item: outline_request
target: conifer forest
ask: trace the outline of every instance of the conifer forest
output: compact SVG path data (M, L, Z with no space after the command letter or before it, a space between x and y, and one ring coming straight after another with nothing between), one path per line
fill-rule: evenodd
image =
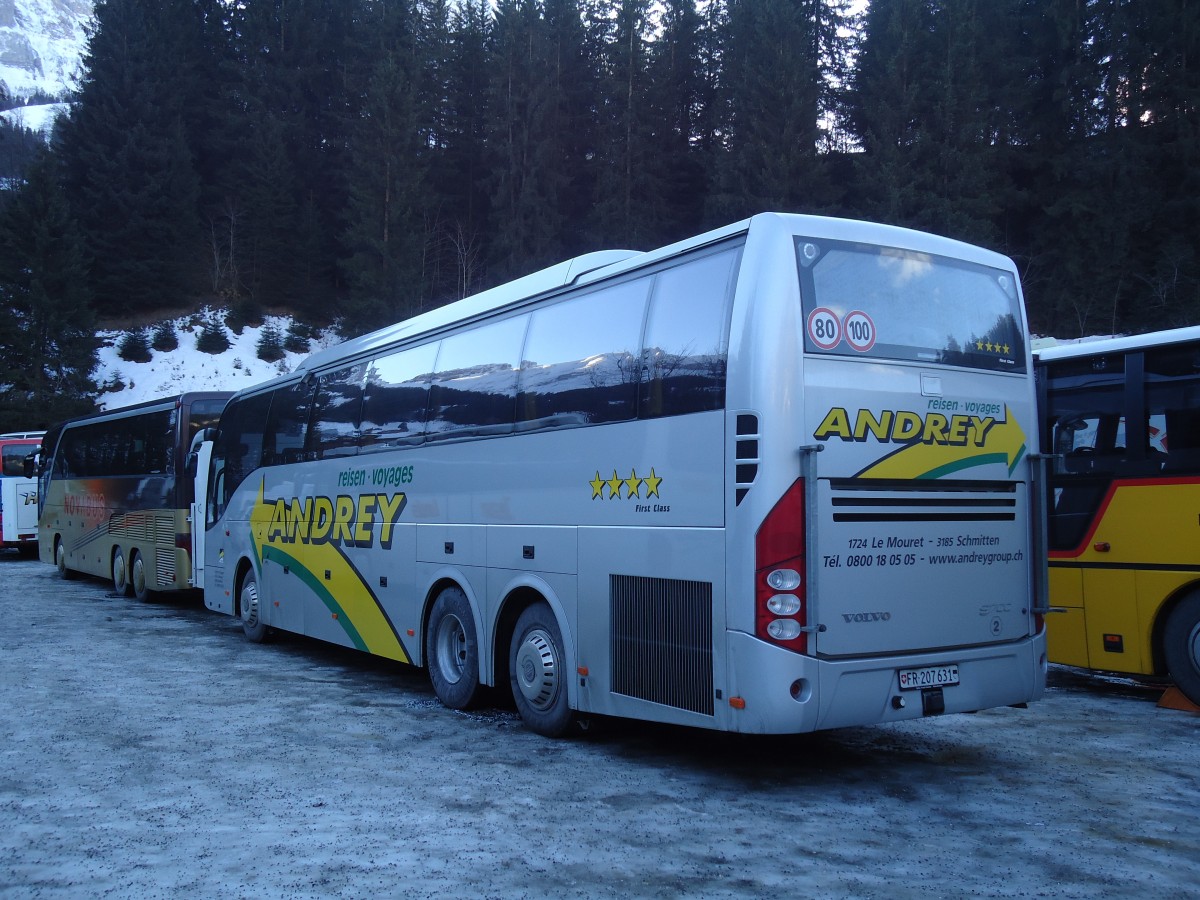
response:
M1002 251L1018 262L1034 332L1067 337L1200 324L1200 2L1194 0L521 0L99 0L80 80L48 147L33 154L0 197L0 376L9 400L70 413L70 397L85 398L96 324L147 321L157 311L216 304L247 320L279 308L353 336L584 252L609 248L648 249L767 210L863 218L930 231Z

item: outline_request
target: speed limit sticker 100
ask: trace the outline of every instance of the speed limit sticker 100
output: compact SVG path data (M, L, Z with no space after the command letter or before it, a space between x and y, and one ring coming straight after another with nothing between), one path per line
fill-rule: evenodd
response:
M866 313L859 310L848 313L843 322L843 329L846 341L856 352L868 352L875 344L876 334L873 321Z
M868 352L875 345L876 335L875 326L869 315L860 310L851 311L844 318L840 318L833 310L825 307L818 307L809 314L807 321L807 329L809 340L819 349L828 351L836 348L844 338L846 342L853 350L863 353Z

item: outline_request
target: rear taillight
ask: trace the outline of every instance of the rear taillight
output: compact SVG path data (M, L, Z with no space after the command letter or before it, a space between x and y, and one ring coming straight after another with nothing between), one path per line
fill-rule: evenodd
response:
M807 609L805 571L804 480L799 478L791 486L766 517L756 535L755 601L756 605L756 635L761 639L799 653L807 653Z

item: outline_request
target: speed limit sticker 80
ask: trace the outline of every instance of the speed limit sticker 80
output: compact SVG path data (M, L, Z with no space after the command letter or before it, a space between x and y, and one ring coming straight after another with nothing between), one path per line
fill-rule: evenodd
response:
M851 311L844 317L840 317L831 309L824 307L818 307L809 314L807 321L808 337L815 346L822 350L833 350L844 339L851 348L858 352L867 352L874 346L876 338L875 326L869 315L860 310Z

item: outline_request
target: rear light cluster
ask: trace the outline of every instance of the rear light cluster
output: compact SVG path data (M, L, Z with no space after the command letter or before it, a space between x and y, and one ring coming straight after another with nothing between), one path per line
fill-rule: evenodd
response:
M756 634L759 638L798 653L807 653L807 612L805 572L804 480L797 479L765 518L756 536L755 600L756 604Z

